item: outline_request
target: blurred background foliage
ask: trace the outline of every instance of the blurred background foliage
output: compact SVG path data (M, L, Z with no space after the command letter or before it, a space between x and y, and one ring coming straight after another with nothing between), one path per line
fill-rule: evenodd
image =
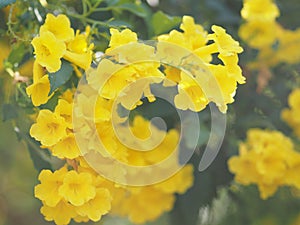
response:
M141 39L150 39L173 28L178 28L181 15L191 15L207 29L213 24L221 25L236 39L240 41L245 50L241 57L241 65L247 78L247 83L239 87L235 103L229 106L229 111L227 115L227 130L224 143L218 156L211 166L204 172L195 171L195 184L184 196L178 196L174 210L170 214L165 215L153 224L192 225L200 224L205 225L285 225L289 224L300 225L300 193L296 191L291 191L281 188L277 194L265 201L261 200L256 187L243 187L231 185L232 177L227 168L227 159L238 152L238 143L245 139L246 132L249 128L254 127L277 129L293 137L292 131L280 118L280 111L287 106L287 96L293 88L300 86L300 64L291 65L279 64L270 70L271 76L266 87L259 89L259 77L267 75L262 71L251 71L247 69L246 63L254 59L255 51L250 49L238 37L238 29L241 23L240 11L242 7L242 0L161 0L157 6L151 6L145 1L138 5L132 0L108 0L102 2L98 7L111 8L105 11L94 12L89 15L90 20L105 21L95 25L94 33L96 50L102 51L106 48L109 39L108 30L110 26L128 26L140 35ZM15 126L22 124L26 131L28 125L26 121L22 121L22 114L33 108L31 103L24 93L24 86L8 75L11 70L22 71L22 75L29 76L31 69L28 60L33 52L30 43L31 35L36 33L41 23L33 9L37 7L42 17L49 11L54 11L58 9L69 16L75 28L82 29L89 21L76 17L72 10L82 12L80 1L65 0L61 1L49 0L49 7L45 10L38 1L20 1L16 1L15 12L11 16L17 15L21 23L12 23L6 24L10 8L6 6L0 13L0 105L2 109L0 113L1 120L0 127L0 225L52 224L44 221L39 211L40 202L33 197L33 188L37 181L37 173L31 160L27 145L16 132ZM300 0L280 0L276 1L281 13L278 20L284 28L293 29L300 27L299 13L300 9ZM209 132L210 116L209 109L198 114L201 120L201 136L199 140L199 149L191 160L197 168ZM149 117L156 115L150 107L166 107L161 111L168 112L168 107L157 100L152 106L145 104L145 108L140 112ZM116 218L107 218L98 223L106 225L130 224L130 222ZM173 120L166 115L162 115L172 126ZM39 157L33 150L31 157ZM192 133L195 128L191 124L190 129ZM13 117L18 122L11 122Z

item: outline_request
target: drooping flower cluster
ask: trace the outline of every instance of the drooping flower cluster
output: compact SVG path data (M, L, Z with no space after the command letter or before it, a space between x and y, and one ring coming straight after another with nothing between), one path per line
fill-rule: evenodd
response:
M261 198L265 199L273 195L280 186L291 186L300 189L300 180L298 173L300 166L300 154L295 149L292 141L281 133L277 131L270 131L258 129L250 129L247 134L247 140L239 146L239 156L233 156L228 163L230 171L235 175L235 181L244 185L256 184L259 189Z
M285 29L275 20L280 14L279 10L276 4L273 0L244 0L244 5L241 11L242 18L246 21L239 29L239 36L251 47L259 50L257 62L250 65L257 68L263 64L269 66L273 66L281 62L293 64L299 62L300 58L300 54L297 50L300 46L300 29L296 29L295 31Z
M27 94L31 97L33 105L38 106L47 102L52 95L49 95L50 89L50 84L48 76L48 73L55 73L61 68L62 62L62 58L72 63L75 68L79 67L85 70L91 65L93 44L88 44L88 38L90 30L88 26L84 34L77 30L75 35L69 20L65 15L54 16L53 14L47 14L45 22L40 28L39 35L32 40L32 44L34 48L34 53L36 57L34 64L33 77L33 84L27 87Z
M227 34L224 28L215 25L211 28L213 32L212 34L208 34L201 25L195 23L193 18L189 16L184 16L180 28L182 31L173 30L168 34L159 36L158 40L172 43L188 49L194 54L198 56L204 63L208 67L210 72L215 78L222 94L223 102L225 106L212 97L208 96L203 91L199 85L184 72L172 67L165 66L165 70L166 78L174 82L165 82L165 86L178 85L178 94L175 98L175 106L184 110L189 109L195 111L200 111L206 107L209 102L215 102L223 113L227 108L226 104L232 103L234 101L234 97L238 82L240 84L245 83L245 77L243 77L241 69L238 64L238 54L243 51L238 42L233 39L229 34ZM216 65L212 63L213 54L216 54L223 64ZM189 104L188 98L193 99L193 105ZM213 43L208 44L209 40Z
M177 85L178 94L174 98L176 108L201 111L211 102L215 103L222 112L226 112L227 104L232 103L238 83L244 83L245 79L238 64L238 56L243 50L222 27L212 26L213 34L208 34L200 25L196 25L192 17L184 16L180 31L172 31L168 34L160 36L156 46L149 45L138 40L137 34L128 29L121 30L111 29L111 39L109 45L99 63L97 68L89 68L83 80L77 88L76 97L73 102L74 90L69 89L59 98L54 110L43 109L39 111L35 122L30 129L30 135L41 143L41 148L47 148L52 155L62 160L66 164L57 171L42 170L39 177L41 183L35 187L35 196L41 200L43 204L41 211L47 221L53 221L59 225L68 224L72 219L77 222L100 220L102 216L108 213L129 218L132 222L140 224L157 219L163 213L173 209L176 194L183 194L193 185L193 166L179 164L179 149L181 138L177 129L164 130L141 116L136 116L132 119L118 113L122 109L128 112L142 104L141 98L146 97L150 103L156 100L155 96L151 91L151 84ZM87 44L88 29L86 34L74 33L67 18L62 15L56 17L48 15L45 23L40 30L40 36L35 38L32 43L35 49L36 59L34 66L34 83L26 89L36 106L47 101L50 87L44 68L51 73L60 69L62 58L86 70L91 61L91 45ZM171 57L170 62L177 62L178 68L163 65L164 53ZM202 71L201 75L191 76L180 70L180 68ZM212 64L213 55L217 53L223 64ZM185 55L179 57L171 53L174 49L182 51ZM196 61L190 62L190 56L196 57ZM56 26L60 18L61 24ZM217 94L216 87L221 94Z
M283 120L293 129L295 134L300 138L300 121L299 117L300 113L300 89L294 89L290 94L288 98L288 102L289 108L283 109L283 110L281 115Z

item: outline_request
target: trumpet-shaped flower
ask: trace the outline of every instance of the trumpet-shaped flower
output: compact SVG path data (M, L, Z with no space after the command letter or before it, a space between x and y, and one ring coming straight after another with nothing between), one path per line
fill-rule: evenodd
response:
M64 138L52 147L50 148L53 155L59 158L75 159L81 155L80 151L76 143L76 141L73 133L70 133Z
M38 179L40 180L41 184L38 184L35 188L35 197L43 201L47 206L54 207L62 200L63 196L60 195L58 191L59 187L62 185L64 177L67 173L67 169L64 167L61 168L53 173L49 170L42 170L39 175Z
M41 210L40 210L43 215L44 215L46 220L49 221L54 221L56 225L65 225L69 224L71 219L77 216L75 209L75 207L69 203L63 200L62 200L54 207L53 207L46 205L42 206Z
M239 46L239 43L232 38L229 34L227 34L225 29L219 26L213 25L211 29L215 32L214 33L207 36L208 40L213 40L215 43L217 47L217 51L222 55L229 56L234 54L241 53L243 50L243 48Z
M39 105L47 103L50 98L53 95L48 95L50 91L50 83L48 77L48 75L45 75L37 81L26 88L26 92L31 98L32 102L34 106L39 106Z
M260 21L271 21L275 19L275 18L279 16L279 10L275 3L271 0L246 0L244 3L243 9L241 10L241 14L243 18L249 21L255 21L253 20Z
M110 30L111 37L109 45L109 47L106 51L106 53L107 53L117 47L133 42L137 42L138 38L136 33L131 31L132 30L126 29L122 30L121 32L116 29L112 28Z
M31 126L30 131L30 135L36 139L36 140L40 141L42 145L47 146L52 146L59 142L62 139L67 135L66 131L67 125L64 118L58 115L57 114L45 109L40 111L36 120L36 123Z
M58 40L65 41L63 42L69 41L74 38L74 30L69 26L71 26L70 21L67 16L61 14L57 16L55 16L52 14L48 13L46 17L45 23L40 28L40 33L47 31L51 32Z
M81 206L77 207L76 210L79 215L84 217L88 217L91 220L95 222L100 220L102 216L108 213L111 208L111 205L112 197L108 189L104 188L97 188L96 191L96 196Z
M247 134L247 142L240 144L240 154L231 158L228 163L230 171L235 174L235 180L240 183L246 185L253 184L257 184L260 191L261 198L265 199L274 194L278 187L285 185L298 185L300 179L296 179L291 182L290 177L295 178L291 172L296 169L300 162L300 154L295 151L292 141L281 133L277 131L268 131L257 129L250 129Z
M43 31L45 32L41 32L39 37L35 37L31 42L34 48L34 52L36 55L36 60L41 66L46 67L47 70L52 73L57 71L60 69L61 65L61 59L63 55L64 55L66 50L66 46L65 43L55 37L54 34L48 31Z
M59 194L61 195L74 206L80 206L87 202L95 197L96 193L96 189L94 185L93 186L93 181L92 176L88 173L78 173L75 171L69 171L65 176L63 183L59 189Z

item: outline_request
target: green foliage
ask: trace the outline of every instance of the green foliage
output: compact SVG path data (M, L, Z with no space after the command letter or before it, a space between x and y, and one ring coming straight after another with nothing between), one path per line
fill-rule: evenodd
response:
M153 28L155 36L160 34L169 32L172 29L177 28L181 21L181 18L179 17L173 17L166 14L161 11L159 11L152 15L151 24Z
M62 64L60 70L54 73L49 73L50 89L49 96L58 88L60 87L68 81L71 77L73 73L73 69L72 65L68 62L64 60L62 60Z

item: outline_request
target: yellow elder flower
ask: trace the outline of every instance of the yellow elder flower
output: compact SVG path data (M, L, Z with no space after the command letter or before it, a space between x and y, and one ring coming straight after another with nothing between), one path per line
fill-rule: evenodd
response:
M235 41L229 34L227 34L225 29L219 26L213 25L211 29L215 32L214 33L207 36L208 40L213 40L216 45L217 51L218 52L222 55L228 56L239 53L243 52L243 48L239 46L239 42Z
M61 140L56 144L50 148L52 155L62 159L66 158L69 159L74 159L80 156L81 154L81 153L77 145L74 134L73 133L69 133L66 137Z
M45 75L37 81L26 88L26 91L27 95L31 97L32 102L34 106L39 106L48 102L52 95L48 95L50 91L50 83L48 77L48 75Z
M63 196L59 195L58 188L62 185L64 177L68 170L64 167L61 168L53 173L49 170L42 170L39 175L38 179L40 180L41 184L38 184L35 188L34 193L35 191L35 197L39 199L44 202L47 206L54 207L61 201Z
M73 105L72 103L67 101L64 99L59 99L58 102L57 106L55 108L55 113L56 113L65 119L66 123L67 123L67 127L71 129L72 127L72 121Z
M94 185L93 186L93 181L92 176L88 173L78 173L75 171L69 171L65 176L63 183L60 187L59 190L59 194L61 195L74 206L80 206L87 202L95 197L96 193L96 189Z
M174 195L165 193L161 191L150 186L140 187L133 188L129 197L123 201L124 207L126 211L126 215L128 215L129 220L136 224L140 224L144 223L148 221L153 221L157 219L161 215L165 212L170 211L174 204L175 199ZM142 214L141 209L143 209Z
M227 71L226 67L221 65L209 65L209 67L212 72L218 83L218 85L221 91L224 103L224 104L228 104L234 102L234 97L236 92L237 84L235 77L230 76Z
M30 131L30 135L36 139L36 140L40 141L43 146L47 146L47 147L55 145L57 143L67 135L66 131L67 125L64 118L46 109L44 109L40 111L36 120L36 123L31 126Z
M111 205L112 197L108 189L104 188L97 188L96 191L96 195L95 197L84 204L80 206L76 207L76 211L79 215L83 217L87 217L91 220L95 222L100 220L102 216L103 215L107 214L110 210L111 209Z
M43 205L40 211L45 216L45 220L50 221L54 221L56 225L65 225L69 224L71 219L77 216L75 209L76 208L69 203L63 200L61 200L55 207L51 207L47 205Z
M300 154L295 151L292 141L281 133L277 131L268 131L257 129L250 129L247 134L247 141L240 145L239 156L232 157L228 162L229 168L230 171L235 174L235 180L240 183L246 185L253 184L257 184L259 189L261 198L265 199L274 194L278 187L285 185L291 185L290 177L295 178L291 172L295 170L300 164ZM296 179L298 181L291 184L296 186L299 183L300 179ZM286 174L289 174L289 178L287 178Z
M278 40L279 44L277 49L276 54L279 60L282 62L290 63L291 64L300 62L300 54L298 50L300 46L300 28L299 28L294 31L286 30L282 29L278 36Z
M189 188L192 186L194 180L193 171L193 165L191 164L187 164L174 175L166 180L154 185L154 187L166 193L175 193L184 194L187 190Z
M110 40L109 47L106 51L106 53L107 53L117 47L133 42L137 42L138 38L137 39L137 34L129 29L125 29L121 31L121 32L114 28L111 28L110 31L111 36Z
M67 43L67 50L64 56L65 59L73 63L83 69L86 70L90 67L92 60L92 56L93 52L92 50L94 46L93 44L88 45L88 38L90 30L90 29L89 25L88 27L87 25L85 33L80 33L79 29L78 31L77 29L74 39Z
M260 21L270 21L275 20L275 18L279 16L280 13L278 8L275 3L271 0L245 0L244 3L243 7L241 11L241 14L243 18L249 21L255 21L253 20Z
M247 42L248 45L254 48L261 49L266 47L269 46L269 47L275 42L277 34L277 30L278 26L276 22L274 21L250 21L240 26L239 31L239 35L243 40Z
M48 31L52 33L57 39L65 42L70 40L74 38L74 31L71 27L70 21L66 15L61 14L57 16L55 16L52 14L48 13L46 16L45 24L40 27L40 34Z
M195 24L194 18L190 16L183 16L182 20L182 24L180 25L180 29L184 31L184 35L190 43L192 47L193 50L203 46L207 43L207 38L206 40L207 34L207 33L201 25L197 24Z
M36 55L36 60L41 66L46 67L47 70L52 73L57 71L60 69L61 65L61 60L60 60L65 53L66 51L66 47L65 43L57 39L52 33L48 31L43 31L45 32L41 32L39 37L35 37L31 42L34 48L34 52Z
M198 112L202 110L206 107L209 102L207 98L201 88L196 81L195 81L186 74L185 75L182 71L181 76L181 80L178 86L178 94L174 97L174 102L177 108L184 110L189 109Z

